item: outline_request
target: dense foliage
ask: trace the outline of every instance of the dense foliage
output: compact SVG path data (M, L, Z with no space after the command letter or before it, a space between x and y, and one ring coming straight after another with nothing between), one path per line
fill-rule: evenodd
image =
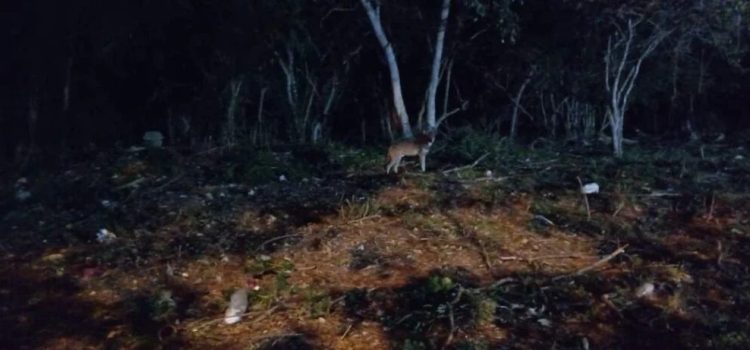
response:
M256 144L309 143L324 140L370 143L398 136L398 125L393 125L389 77L383 54L359 1L231 0L107 1L79 0L66 2L35 0L8 4L2 22L2 46L10 49L0 57L0 79L6 92L0 98L0 130L4 159L14 159L34 151L56 155L65 150L137 143L145 130L162 130L170 145L196 147L248 142ZM600 132L609 108L604 76L607 43L623 34L628 20L640 19L633 45L634 50L657 30L668 34L641 66L626 113L625 135L639 130L656 134L686 135L679 132L731 131L747 127L750 116L743 96L748 96L748 22L750 7L746 1L581 1L464 0L451 3L441 84L438 90L438 114L463 107L442 126L445 130L468 125L502 136L508 135L515 98L519 95L519 138L529 140L538 137L589 138ZM429 74L434 36L439 20L439 3L420 0L381 1L383 24L398 56L406 104L414 125L419 121Z

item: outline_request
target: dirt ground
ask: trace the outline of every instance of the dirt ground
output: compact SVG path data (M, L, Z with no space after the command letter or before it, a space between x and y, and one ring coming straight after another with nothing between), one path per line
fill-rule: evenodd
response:
M188 156L174 151L92 153L51 168L23 174L4 170L0 208L0 348L91 349L175 349L750 349L750 224L750 155L747 142L717 144L640 145L623 160L614 160L603 151L543 149L491 153L477 163L456 161L448 150L436 151L423 175L412 162L403 174L386 176L381 169L382 154L370 162L346 163L341 153L282 150L251 157L244 151L206 153ZM227 326L223 319L230 295L239 288L249 288L249 308L239 323ZM583 197L580 184L597 182L601 191ZM301 163L326 165L301 169Z

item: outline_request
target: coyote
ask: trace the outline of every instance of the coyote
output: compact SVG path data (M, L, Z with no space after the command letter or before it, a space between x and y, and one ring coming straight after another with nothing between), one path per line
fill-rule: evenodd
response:
M390 146L388 150L387 157L386 173L389 174L392 168L396 174L397 173L401 160L404 156L419 156L422 172L426 171L426 156L434 140L434 134L430 133L417 135L414 139L410 139L398 142Z

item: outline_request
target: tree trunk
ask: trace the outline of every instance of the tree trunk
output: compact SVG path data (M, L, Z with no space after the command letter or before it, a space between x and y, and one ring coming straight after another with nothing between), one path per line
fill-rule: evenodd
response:
M233 146L236 142L237 134L236 111L238 106L241 89L243 82L242 78L235 78L230 83L230 98L227 110L226 118L223 133L223 140L224 146Z
M644 40L646 45L636 45L636 28L642 20L635 21L627 20L627 32L620 36L613 46L612 40L617 35L612 35L608 40L607 50L605 54L605 87L610 99L609 105L610 117L610 126L612 133L613 148L615 157L621 157L623 153L622 143L623 139L624 117L630 94L631 94L640 71L641 64L671 32L661 30L657 28ZM639 46L643 47L642 51L632 60L630 56ZM622 51L618 56L615 51Z
M427 125L430 130L434 130L436 127L436 94L439 81L439 72L441 64L445 33L450 9L450 0L443 0L440 22L437 36L430 80L428 88L427 109Z
M615 157L620 158L623 156L623 136L624 114L624 110L611 110L609 116L610 114L610 126L612 137L613 153Z
M301 125L302 119L301 115L302 111L300 107L299 91L295 69L295 56L291 46L287 44L286 52L287 58L286 62L277 52L276 54L278 61L286 80L286 88L287 102L290 108L290 112L292 117L292 125L294 130L289 134L295 134L295 136L300 137L300 135L304 135L304 130Z
M519 89L516 96L513 101L514 102L514 106L512 114L511 124L510 135L511 140L515 140L517 132L517 126L518 114L520 106L520 102L523 95L524 91L531 79L531 73L522 84Z
M253 137L253 144L257 146L259 143L259 138L262 138L263 134L263 117L262 119L266 90L267 92L268 87L263 87L260 92L259 103L257 114L257 123Z
M405 106L402 93L400 76L395 54L391 44L386 36L380 20L380 11L379 7L374 7L370 0L359 0L365 9L376 36L385 54L390 74L393 96L394 106L399 117L404 137L409 138L413 137L408 115Z

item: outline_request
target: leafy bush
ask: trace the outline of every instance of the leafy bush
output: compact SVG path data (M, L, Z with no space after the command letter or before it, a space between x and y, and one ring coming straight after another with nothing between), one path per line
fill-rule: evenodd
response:
M361 149L353 148L337 143L332 143L326 146L326 150L332 163L342 166L346 172L361 172L367 170L381 169L385 164L385 157L383 149L373 148L363 148Z

